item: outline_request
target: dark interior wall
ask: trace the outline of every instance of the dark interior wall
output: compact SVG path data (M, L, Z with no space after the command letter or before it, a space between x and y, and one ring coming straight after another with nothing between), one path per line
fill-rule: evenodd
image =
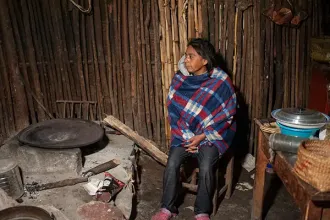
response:
M322 0L322 10L323 8L322 15L322 21L323 19L322 25L323 33L326 35L330 35L330 1L328 0Z

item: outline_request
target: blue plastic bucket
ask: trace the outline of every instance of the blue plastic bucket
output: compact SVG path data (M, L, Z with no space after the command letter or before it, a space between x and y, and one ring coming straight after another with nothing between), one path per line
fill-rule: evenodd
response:
M320 128L313 128L309 129L295 128L289 127L277 122L278 126L280 127L281 133L285 135L298 137L309 138L310 136L314 136L315 134Z

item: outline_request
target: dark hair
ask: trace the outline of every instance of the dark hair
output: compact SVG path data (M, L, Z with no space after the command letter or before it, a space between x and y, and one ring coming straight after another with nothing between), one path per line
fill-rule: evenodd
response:
M214 46L208 40L200 38L194 38L190 40L187 46L192 46L200 56L204 59L208 61L208 63L206 66L208 71L212 70L215 66L216 68L216 52Z

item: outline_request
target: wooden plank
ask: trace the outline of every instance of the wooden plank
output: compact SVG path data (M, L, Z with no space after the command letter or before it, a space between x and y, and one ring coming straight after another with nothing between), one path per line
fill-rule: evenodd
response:
M117 130L130 139L135 142L138 146L149 154L158 162L165 166L167 162L168 156L159 150L161 148L151 141L141 136L119 120L112 116L108 116L103 120L112 127Z

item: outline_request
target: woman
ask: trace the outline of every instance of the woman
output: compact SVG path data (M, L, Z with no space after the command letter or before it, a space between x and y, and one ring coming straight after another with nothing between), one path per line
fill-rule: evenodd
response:
M161 210L152 217L152 220L166 220L176 215L178 211L176 205L177 196L180 189L180 167L183 161L188 157L193 156L197 157L199 166L198 189L194 211L196 220L209 220L209 216L212 211L212 198L215 190L214 177L214 168L220 158L227 150L234 136L236 128L236 124L233 118L236 112L236 97L232 83L227 74L219 68L215 68L215 59L216 55L214 47L209 41L202 39L192 39L188 44L185 55L179 62L179 70L174 76L170 87L167 102L169 120L171 129L171 147L167 165L164 174L162 203Z

